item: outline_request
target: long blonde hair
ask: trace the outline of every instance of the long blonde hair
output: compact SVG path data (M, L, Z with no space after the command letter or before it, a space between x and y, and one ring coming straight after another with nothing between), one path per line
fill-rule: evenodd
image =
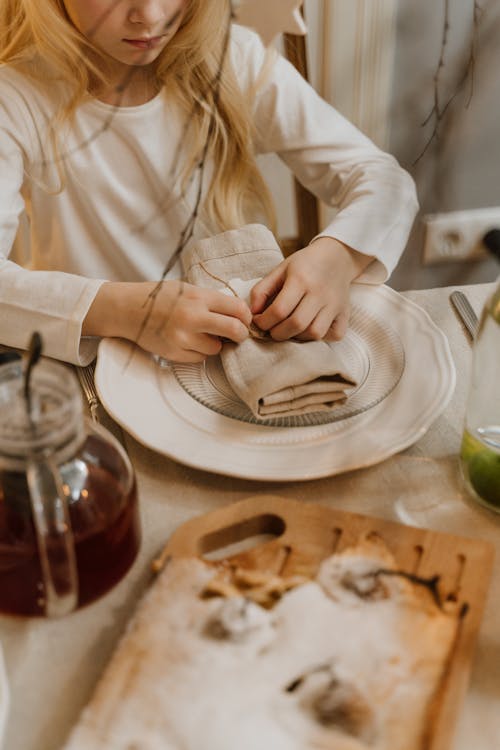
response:
M275 216L270 194L257 166L252 147L253 135L251 121L249 92L240 91L227 54L225 58L219 84L215 84L223 56L230 11L229 0L189 0L181 26L162 52L155 64L156 82L184 112L186 117L188 156L182 171L182 178L185 185L206 147L212 170L212 176L203 207L204 215L211 224L221 229L235 228L254 217L257 210L275 229ZM0 61L17 67L32 76L47 79L47 70L52 70L57 79L67 84L71 95L56 118L57 128L69 121L96 81L105 83L105 66L99 66L99 56L104 57L70 22L62 0L0 0ZM40 74L38 65L29 64L34 57L47 65Z

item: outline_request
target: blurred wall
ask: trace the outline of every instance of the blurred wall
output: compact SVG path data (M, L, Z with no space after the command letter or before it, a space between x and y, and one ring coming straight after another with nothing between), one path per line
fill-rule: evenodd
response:
M477 34L472 94L470 77L454 97L439 127L439 139L435 138L423 156L416 161L432 132L433 122L422 125L432 108L434 100L434 77L441 50L445 0L306 0L305 9L309 31L307 40L311 81L320 93L351 119L379 145L393 153L416 180L421 210L403 257L389 283L397 289L421 288L493 280L498 274L498 266L492 260L423 266L422 259L424 233L421 216L425 214L500 205L500 0L479 0L482 10ZM450 24L439 93L443 104L456 91L470 54L473 0L450 0ZM290 177L276 157L266 157L261 163L277 203L280 236L295 232L293 198ZM388 118L385 131L370 117L362 117L363 106L354 107L353 86L358 85L365 99L371 97L373 69L385 80L378 82L380 98L386 99L374 113ZM325 13L331 25L329 32L330 46L325 52L324 18ZM325 53L330 67L325 88ZM361 42L362 55L355 56ZM356 29L354 15L363 33ZM370 107L375 108L376 100L372 97Z
M481 11L476 43L474 71L453 99L439 128L439 139L435 138L424 155L416 162L432 132L433 122L421 126L432 108L434 92L433 79L440 54L445 1L427 0L399 0L396 35L397 39L391 117L390 149L411 173L416 181L422 214L495 206L500 206L500 3L496 0L480 0ZM428 266L422 266L423 226L417 222L405 254L391 280L397 288L417 288L493 280L500 271L493 260ZM440 90L443 105L456 90L470 55L473 24L473 2L469 0L450 0L450 23Z

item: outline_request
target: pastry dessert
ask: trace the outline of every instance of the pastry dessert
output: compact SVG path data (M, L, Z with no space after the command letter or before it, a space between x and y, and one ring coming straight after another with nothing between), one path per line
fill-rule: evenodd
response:
M65 750L271 750L423 750L457 629L457 616L443 609L432 581L423 581L398 570L388 549L378 538L366 539L323 562L314 581L298 577L283 577L185 558L171 560L139 607L93 697L69 739Z

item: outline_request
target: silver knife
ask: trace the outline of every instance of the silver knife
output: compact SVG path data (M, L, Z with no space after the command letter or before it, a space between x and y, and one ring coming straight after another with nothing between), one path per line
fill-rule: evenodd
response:
M94 381L94 366L92 364L82 367L75 366L76 373L86 400L90 414L92 420L105 428L119 441L126 451L126 447L124 434L121 428L106 411L99 398Z
M474 341L478 325L478 318L468 299L462 291L455 291L450 294L450 300L464 325L469 335L472 342Z

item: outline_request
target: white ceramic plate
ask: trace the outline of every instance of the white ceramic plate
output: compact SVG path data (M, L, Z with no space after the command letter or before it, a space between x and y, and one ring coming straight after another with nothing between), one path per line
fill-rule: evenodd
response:
M388 287L357 285L353 289L352 302L357 311L366 311L366 319L362 334L365 340L364 356L380 358L380 320L387 327L392 376L391 385L381 399L349 416L327 423L304 426L279 426L243 421L241 416L231 417L210 408L188 393L172 369L162 369L146 354L137 348L130 357L130 345L119 340L105 339L100 344L96 372L96 385L104 406L119 423L143 444L184 464L218 473L250 479L288 481L313 479L374 464L407 447L420 438L448 403L455 386L455 370L447 339L421 308ZM370 376L363 386L369 394ZM397 351L403 351L403 364Z

